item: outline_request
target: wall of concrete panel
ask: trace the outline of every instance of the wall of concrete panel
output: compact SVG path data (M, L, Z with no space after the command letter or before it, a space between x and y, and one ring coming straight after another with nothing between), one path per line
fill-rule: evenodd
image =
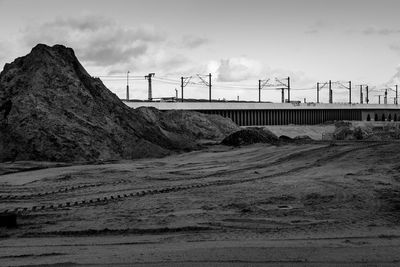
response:
M371 118L372 114L378 113L377 114L381 121L383 115L388 119L390 112L386 113L383 111L365 111L354 109L346 109L340 110L330 109L324 110L320 109L318 110L314 109L284 110L285 109L280 110L276 109L272 110L197 110L200 112L208 114L217 114L229 118L237 124L241 126L252 126L275 125L286 125L290 124L305 125L310 125L323 123L328 121L343 120L367 120L369 113ZM389 117L393 120L395 118L400 120L400 111L396 111Z
M400 121L400 111L396 110L391 110L387 109L389 110L363 110L362 113L362 120L367 121Z

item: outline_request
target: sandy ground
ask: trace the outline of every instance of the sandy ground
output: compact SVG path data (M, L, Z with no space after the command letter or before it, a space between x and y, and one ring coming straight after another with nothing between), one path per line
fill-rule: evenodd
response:
M307 136L314 140L322 140L323 134L333 134L336 128L333 124L327 124L325 125L272 125L264 127L264 128L269 130L279 137L279 136L284 135L293 138L306 135Z
M40 170L32 170L0 176L0 211L9 210L18 212L18 229L0 228L0 266L55 264L76 265L80 264L129 266L133 264L148 266L320 266L400 266L400 164L399 160L400 142L312 142L300 145L290 144L275 146L258 144L237 148L215 145L203 150L163 158L120 162L112 164L50 167Z
M324 140L323 136L325 135L325 140L329 140L333 136L328 136L334 134L336 128L334 124L320 124L318 125L275 125L265 126L264 128L272 132L279 137L279 136L284 135L293 138L299 136L307 136L314 140ZM386 128L386 134L389 129L400 129L400 126L399 122L395 122L385 121L386 122L378 121L344 121L352 124L352 128L360 127L367 130L372 131L377 130L379 131ZM375 135L380 133L375 133Z

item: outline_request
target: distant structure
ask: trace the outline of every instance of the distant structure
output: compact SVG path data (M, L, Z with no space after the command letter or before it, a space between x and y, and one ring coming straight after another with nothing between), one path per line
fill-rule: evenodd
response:
M215 114L229 118L237 124L241 126L287 125L289 124L306 125L320 124L328 121L351 120L361 121L376 120L383 120L400 121L400 110L399 106L394 104L388 105L382 105L372 104L368 105L362 104L334 104L300 103L300 101L293 101L290 103L273 103L239 102L235 101L229 102L220 101L210 102L167 102L164 100L159 102L132 102L134 101L125 102L126 105L132 108L137 108L141 106L154 107L160 110L188 110L201 112L207 114Z
M129 100L129 75L130 71L127 71L127 80L126 95L126 99Z
M149 80L148 81L148 101L152 101L153 97L152 96L152 77L156 76L155 75L155 73L149 73L149 74L145 76L145 79Z

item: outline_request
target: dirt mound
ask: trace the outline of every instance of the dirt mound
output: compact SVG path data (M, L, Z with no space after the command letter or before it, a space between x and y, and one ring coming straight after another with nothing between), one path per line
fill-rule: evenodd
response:
M333 134L336 140L352 140L356 139L354 135L354 130L349 126L340 126L335 130L334 134Z
M12 64L6 64L0 75L0 161L17 160L74 161L92 161L116 159L127 159L145 157L157 157L169 154L173 150L180 151L196 148L196 138L221 138L237 129L237 126L227 119L190 112L177 111L164 114L158 111L142 109L134 110L122 103L118 97L107 89L100 79L91 77L79 62L72 49L59 45L51 47L39 43L28 55L16 59ZM190 132L185 131L192 128Z
M305 140L303 141L309 140L309 141L313 140L310 136L306 135L300 135L295 137L292 139L297 140Z
M307 140L309 138L313 140L319 140L323 139L323 136L329 133L333 133L336 128L333 124L328 125L324 125L320 124L321 125L271 125L263 127L269 130L278 136L284 135L294 139L299 136L303 137L307 136Z
M281 135L280 137L279 135L279 141L288 142L293 141L293 138L290 137L285 135Z
M225 145L234 146L247 145L257 143L275 143L278 141L278 137L276 135L269 131L264 129L252 128L254 129L243 129L235 132L225 138L221 143Z
M143 107L136 109L142 113L148 122L157 126L172 134L181 134L189 136L192 138L201 139L221 140L229 134L240 129L237 125L230 120L218 115L209 115L197 112L178 110L160 111L154 108L146 108Z
M374 125L377 123L371 122L339 122L335 124L336 128L333 134L333 139L338 140L359 140L382 141L388 141L393 140L400 139L400 131L398 123L385 123L381 125Z

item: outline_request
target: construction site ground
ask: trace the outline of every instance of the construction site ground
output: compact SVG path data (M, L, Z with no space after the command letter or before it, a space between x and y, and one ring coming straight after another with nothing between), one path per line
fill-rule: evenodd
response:
M129 266L133 264L147 266L322 266L398 266L400 262L400 141L310 141L302 144L257 144L241 147L211 145L203 150L154 159L144 159L92 165L78 165L28 162L4 163L0 165L0 212L16 213L18 226L14 228L0 228L0 266L44 265L82 265L105 266L114 265Z

